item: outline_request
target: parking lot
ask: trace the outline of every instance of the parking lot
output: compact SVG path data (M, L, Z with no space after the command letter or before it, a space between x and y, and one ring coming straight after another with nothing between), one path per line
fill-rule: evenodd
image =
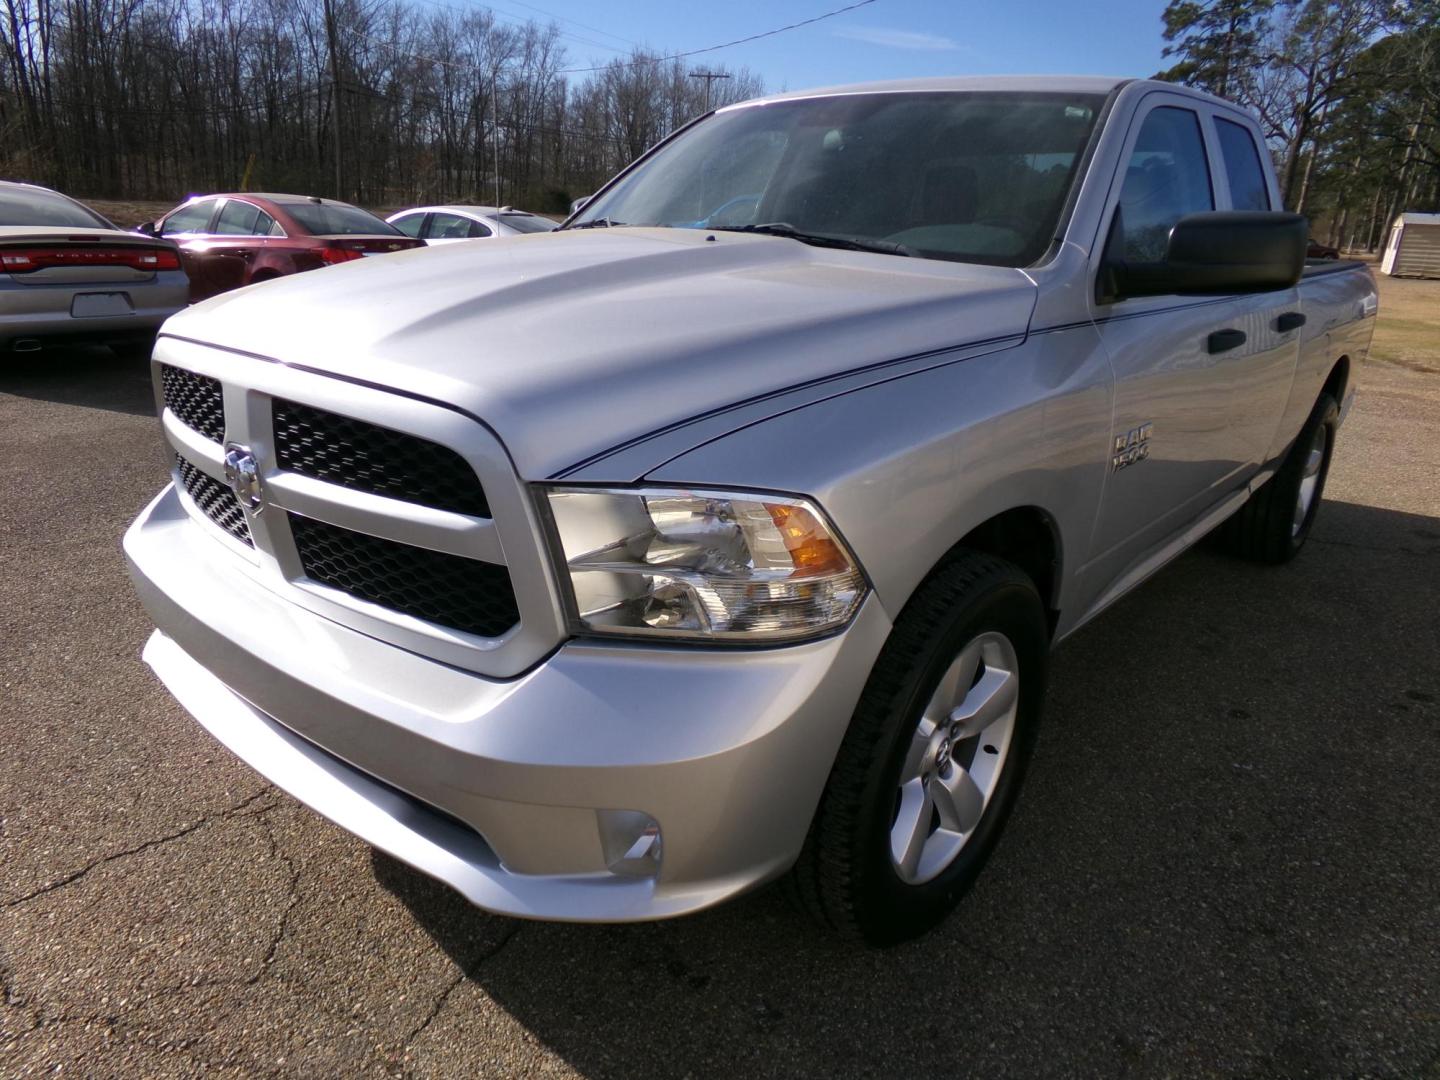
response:
M889 953L852 951L817 934L770 889L690 920L629 927L576 927L495 919L331 826L244 768L181 711L138 660L151 626L128 586L118 543L123 529L165 480L147 369L99 350L0 359L0 981L0 1074L169 1075L709 1077L739 1075L1440 1075L1440 376L1435 359L1366 365L1358 403L1342 432L1318 528L1301 558L1281 569L1256 568L1200 549L1187 555L1060 648L1036 760L1010 829L982 881L941 931ZM1386 283L1387 294L1440 322L1440 283Z

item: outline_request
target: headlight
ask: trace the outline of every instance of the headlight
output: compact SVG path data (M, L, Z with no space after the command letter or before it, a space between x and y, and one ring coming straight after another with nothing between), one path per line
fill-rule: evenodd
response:
M863 574L818 509L804 500L764 494L678 490L621 490L550 488L545 493L568 577L579 630L592 633L714 640L790 640L816 635L843 625L857 609L867 591Z

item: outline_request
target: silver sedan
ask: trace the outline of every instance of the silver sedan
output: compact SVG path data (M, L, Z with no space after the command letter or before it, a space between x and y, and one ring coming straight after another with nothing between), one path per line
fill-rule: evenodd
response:
M92 342L148 354L161 323L188 303L188 280L173 242L123 231L85 205L44 187L0 180L0 355L37 351L56 342Z
M500 207L461 205L445 205L410 208L390 216L387 221L408 235L422 239L429 245L441 245L461 240L553 231L558 223L541 216L509 207Z

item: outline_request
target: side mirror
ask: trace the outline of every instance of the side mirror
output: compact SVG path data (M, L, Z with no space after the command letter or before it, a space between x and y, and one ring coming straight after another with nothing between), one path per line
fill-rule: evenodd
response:
M579 212L590 200L593 196L583 196L572 201L569 212L571 216Z
M1307 219L1299 214L1263 211L1202 212L1182 217L1171 230L1165 261L1156 263L1133 263L1107 257L1100 290L1102 302L1154 295L1239 294L1286 289L1297 283L1304 269L1309 230Z
M154 237L160 235L158 227L156 222L146 222L137 226L134 231L149 236Z

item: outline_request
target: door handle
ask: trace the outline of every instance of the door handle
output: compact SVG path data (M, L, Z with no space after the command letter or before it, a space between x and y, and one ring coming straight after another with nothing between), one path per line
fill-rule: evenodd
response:
M1299 312L1287 312L1278 316L1275 324L1278 332L1285 333L1302 327L1306 322L1306 316Z
M1247 339L1246 332L1232 328L1215 331L1210 334L1207 341L1209 354L1216 354L1234 349L1244 344Z

